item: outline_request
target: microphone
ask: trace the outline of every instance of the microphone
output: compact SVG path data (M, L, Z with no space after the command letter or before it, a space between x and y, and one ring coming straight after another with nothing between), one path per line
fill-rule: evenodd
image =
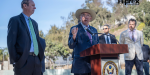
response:
M90 29L89 31L88 27L85 27L86 32L87 31L93 36L96 34L102 34L104 33L93 33ZM120 44L118 40L111 35L106 35L111 37L114 39ZM93 40L94 39L91 39L87 41ZM107 34L104 34L105 35Z
M104 34L102 33L94 33L87 27L85 27L86 32L87 31L93 36L96 34Z
M89 31L88 27L85 27L85 30L89 32L93 37L94 35L94 34L90 29Z

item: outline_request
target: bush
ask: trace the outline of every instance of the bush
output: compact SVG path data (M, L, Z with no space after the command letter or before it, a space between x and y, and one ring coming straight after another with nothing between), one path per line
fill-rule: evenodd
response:
M145 27L145 23L140 23L138 27L137 26L137 30L141 30Z

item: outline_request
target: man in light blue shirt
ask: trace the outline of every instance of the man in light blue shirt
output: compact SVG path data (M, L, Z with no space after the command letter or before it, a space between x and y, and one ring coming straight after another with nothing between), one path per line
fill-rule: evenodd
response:
M21 14L10 18L8 25L7 45L9 53L10 60L10 64L13 64L14 70L14 75L41 75L41 62L44 56L44 50L41 45L39 37L38 25L36 21L29 17L34 13L35 8L35 4L33 0L22 0L21 6L23 10L23 12Z
M22 13L24 17L29 30L30 34L31 41L31 45L30 52L34 52L34 50L33 41L31 35L32 37L29 25L29 20L27 20L31 18L27 16L23 13Z

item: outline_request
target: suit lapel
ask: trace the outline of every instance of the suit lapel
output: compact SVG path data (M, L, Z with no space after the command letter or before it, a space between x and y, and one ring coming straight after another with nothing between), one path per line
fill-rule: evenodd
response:
M135 42L137 42L140 38L140 36L137 30L136 29L136 33L135 33L137 36L137 38Z
M78 25L79 35L80 37L81 35L82 41L84 38L87 42L91 42L90 41L90 40L86 32L82 26L81 23ZM90 44L91 44L92 43L90 43Z
M127 29L127 34L126 35L129 40L133 42L134 41L130 38L129 34L130 35L129 31Z
M130 35L129 31L127 29L127 35L126 35L130 41L134 42L130 37L129 35ZM138 41L140 36L139 35L137 30L135 34L137 35L137 38L135 42L136 42Z
M22 13L20 14L20 18L22 22L26 29L28 35L30 38L30 35L29 30L24 17ZM31 41L31 38L30 39Z
M102 37L104 41L104 44L106 44L106 42L104 34L102 36L104 37Z
M96 40L95 37L95 36L96 35L92 36L92 44L90 45L94 45ZM90 26L89 25L90 30L94 33L95 33L93 28Z
M115 42L114 41L113 35L109 33L110 35L110 42L111 44Z
M95 41L94 36L92 36L92 45L94 45L94 43L96 40Z

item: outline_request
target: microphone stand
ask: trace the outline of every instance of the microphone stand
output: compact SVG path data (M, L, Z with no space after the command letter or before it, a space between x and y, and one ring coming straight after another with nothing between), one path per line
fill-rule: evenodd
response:
M90 29L89 31L88 27L85 27L85 31L86 30L93 36L96 34L102 34L104 33L93 33ZM114 39L120 44L118 40L110 35L106 35L111 37ZM94 39L89 39L92 40ZM107 34L104 34L105 35Z
M116 40L118 43L119 44L120 44L118 40L111 35L107 35L109 36Z

